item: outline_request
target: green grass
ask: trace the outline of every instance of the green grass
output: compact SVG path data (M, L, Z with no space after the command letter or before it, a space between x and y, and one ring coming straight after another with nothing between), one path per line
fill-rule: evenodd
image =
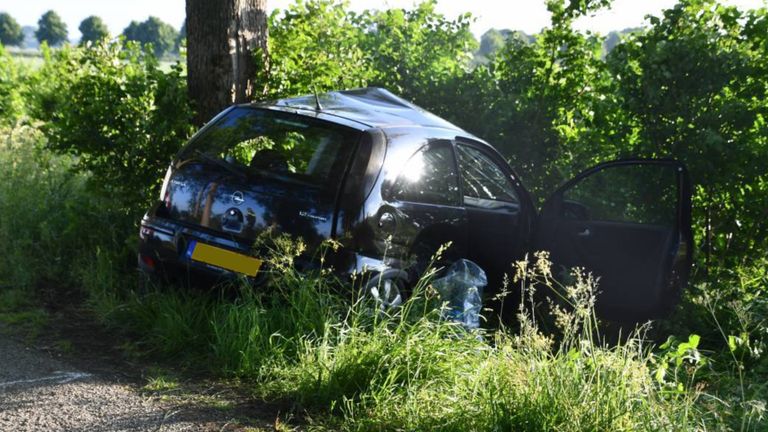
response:
M163 371L158 370L150 371L150 375L147 379L147 383L142 387L142 391L154 393L167 393L179 389L180 385L176 378Z
M19 330L29 338L35 338L43 329L48 321L48 315L45 310L37 305L33 294L27 290L15 288L4 287L0 287L0 323L12 326Z
M380 315L364 298L343 294L333 280L320 275L303 276L288 267L276 277L267 296L248 291L233 301L210 294L177 290L158 291L143 297L127 294L112 313L105 315L107 322L138 335L146 352L182 360L190 368L202 368L217 375L240 378L257 397L294 402L296 407L320 413L321 425L350 430L689 430L703 424L702 414L695 404L699 393L688 388L688 382L665 382L654 379L655 357L639 338L611 347L602 347L592 336L591 314L577 316L561 311L562 338L557 342L539 332L529 317L519 332L501 330L493 334L470 334L451 322L443 321L434 308L438 301L426 278L405 306L391 316ZM668 392L669 387L684 386L682 391Z

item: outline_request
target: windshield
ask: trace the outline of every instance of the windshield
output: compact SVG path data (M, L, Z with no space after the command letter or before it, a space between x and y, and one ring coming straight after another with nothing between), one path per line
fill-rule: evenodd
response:
M255 173L281 177L317 186L332 186L340 181L359 134L355 131L318 120L296 115L248 107L238 107L225 115L182 150L179 156L180 161L197 160L227 166L244 174Z

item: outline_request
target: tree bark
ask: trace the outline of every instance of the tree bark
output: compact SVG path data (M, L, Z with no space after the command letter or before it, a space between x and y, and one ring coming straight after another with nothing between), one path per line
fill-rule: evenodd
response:
M188 92L196 112L195 123L202 125L231 104L249 102L254 96L254 82L261 67L266 67L266 61L256 61L257 52L261 52L266 60L268 34L266 0L186 0L187 38Z

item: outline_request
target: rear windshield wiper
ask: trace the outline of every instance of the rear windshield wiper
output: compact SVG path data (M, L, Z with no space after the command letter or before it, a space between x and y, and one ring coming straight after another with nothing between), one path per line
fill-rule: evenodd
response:
M195 155L206 161L216 165L223 168L240 177L245 178L247 177L245 173L232 164L226 161L216 157L210 155L199 150L194 150Z

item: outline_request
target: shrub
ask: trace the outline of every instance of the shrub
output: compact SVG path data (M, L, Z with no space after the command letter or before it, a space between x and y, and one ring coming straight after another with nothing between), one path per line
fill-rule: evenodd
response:
M191 113L187 100L186 86L181 66L177 64L167 73L161 70L157 60L152 53L141 49L138 43L117 41L103 41L90 47L78 48L65 48L54 52L44 50L45 64L35 78L29 98L33 101L33 116L45 122L42 128L48 139L48 146L56 152L76 156L77 168L92 175L94 185L111 196L116 203L126 209L133 209L137 204L146 202L153 194L172 156L192 131L190 124Z
M91 252L97 245L108 245L118 255L123 249L124 227L115 216L115 210L101 198L93 194L87 186L88 175L71 172L71 168L75 163L70 157L56 155L44 149L45 140L41 132L30 126L19 126L14 128L0 128L0 176L3 180L0 184L0 242L4 250L0 265L0 283L27 290L46 282L62 288L76 284L76 262L84 256L91 258Z
M0 126L13 124L21 115L24 110L23 100L19 90L22 73L19 66L0 43Z
M358 44L363 32L356 24L355 14L344 11L346 3L336 0L310 0L297 2L281 13L276 12L271 15L269 23L269 44L270 60L268 77L259 81L266 81L265 98L276 98L323 91L366 86L373 74L365 52Z

